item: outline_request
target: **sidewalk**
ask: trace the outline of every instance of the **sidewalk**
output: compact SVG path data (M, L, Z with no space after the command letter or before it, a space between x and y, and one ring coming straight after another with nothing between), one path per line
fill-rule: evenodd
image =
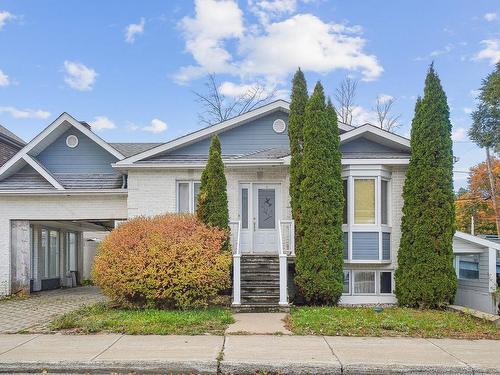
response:
M250 336L238 335L216 336L132 336L112 334L94 335L56 335L0 335L0 373L40 371L45 369L49 372L82 373L91 372L100 373L183 373L188 374L199 373L252 374L258 371L272 371L287 374L372 374L376 373L463 374L500 374L500 341L481 340L477 341L441 339L382 338L256 335Z

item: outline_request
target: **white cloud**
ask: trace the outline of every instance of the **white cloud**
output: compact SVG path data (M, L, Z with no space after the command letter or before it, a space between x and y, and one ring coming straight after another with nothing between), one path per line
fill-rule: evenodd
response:
M141 128L143 131L150 132L156 134L166 131L168 127L166 123L156 118L152 120L150 125L145 127Z
M437 57L437 56L446 54L450 52L454 49L454 45L452 44L448 44L442 49L435 50L430 53L430 57Z
M7 21L14 20L18 17L14 15L7 11L0 11L0 31L1 31L7 22Z
M100 131L104 130L108 130L115 129L116 127L115 123L107 117L105 116L96 116L93 121L90 122L90 123L92 130Z
M457 128L452 131L452 135L451 137L453 141L461 141L467 139L467 130L464 128Z
M135 39L137 35L142 35L144 31L145 22L145 18L141 16L140 22L136 24L130 24L126 27L125 32L125 41L128 43L134 43Z
M186 41L186 49L193 57L198 65L183 67L177 76L178 81L187 81L193 78L196 78L208 72L218 73L229 72L235 72L234 68L231 64L232 57L225 46L225 40L241 37L244 31L242 11L234 1L230 0L214 1L216 0L196 0L195 5L195 17L185 17L181 20L180 25L184 33Z
M352 72L360 71L364 80L374 80L384 71L376 57L364 51L366 40L361 37L361 27L335 23L327 23L312 14L297 14L279 22L256 24L244 26L242 12L235 1L227 0L217 2L210 0L196 0L195 17L185 17L180 24L186 40L186 50L191 53L197 65L184 66L175 77L180 83L195 79L209 72L234 75L246 81L258 78L271 83L281 82L300 66L303 70L326 73L339 69L345 69ZM255 5L259 4L269 6L278 6L273 2L251 2ZM226 45L230 42L234 43L235 54L231 53ZM283 8L272 9L291 9L280 3Z
M98 74L94 69L90 68L79 62L65 61L64 64L66 75L64 79L67 84L72 88L81 91L87 91L92 90L95 81Z
M219 89L220 93L226 96L233 97L238 97L243 95L252 89L253 85L249 84L237 84L232 82L226 81L219 86Z
M474 89L470 91L470 95L474 98L477 98L480 94L480 90Z
M266 24L271 20L295 12L297 5L297 0L248 0L248 4L251 11L253 13L259 18L260 22Z
M486 46L476 54L472 59L478 61L481 60L489 60L490 65L496 64L500 59L500 39L490 39L481 41L481 44Z
M492 13L487 13L484 15L484 19L489 22L491 22L497 19L498 19L498 15L496 13L490 12Z
M378 97L379 102L383 104L384 103L388 102L394 99L394 97L390 95L386 94L380 94Z
M464 107L463 110L466 114L471 114L473 110L472 108L468 107Z
M0 114L4 113L8 114L14 118L21 118L25 119L29 118L44 119L48 118L50 116L50 112L42 110L23 109L19 109L12 106L2 106L0 109Z
M352 112L352 119L353 117L352 123L353 125L358 126L362 125L366 123L369 123L373 125L376 125L378 121L376 112L372 110L367 110L360 106L354 106Z
M8 76L1 70L0 71L0 87L5 87L10 85L10 80Z

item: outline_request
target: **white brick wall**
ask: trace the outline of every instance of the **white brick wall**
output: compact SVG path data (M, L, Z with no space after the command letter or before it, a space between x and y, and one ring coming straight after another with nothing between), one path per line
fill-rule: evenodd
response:
M176 211L176 181L185 180L200 180L202 170L179 170L175 169L165 170L143 170L130 170L128 178L128 216L131 217L143 215L147 216ZM282 189L282 218L290 219L290 209L288 189L289 184L288 167L264 167L262 168L226 168L225 172L227 181L228 205L231 220L237 220L239 208L238 201L238 189L239 183L252 182L258 182L281 183Z
M10 293L10 232L11 220L74 220L107 219L123 219L127 217L127 206L126 195L66 195L10 196L0 195L0 295L6 295Z
M393 261L393 266L397 268L397 253L399 249L401 234L401 227L400 229L402 214L403 202L403 198L402 196L407 167L402 166L392 168L391 190L391 206L392 222L391 245L391 258Z

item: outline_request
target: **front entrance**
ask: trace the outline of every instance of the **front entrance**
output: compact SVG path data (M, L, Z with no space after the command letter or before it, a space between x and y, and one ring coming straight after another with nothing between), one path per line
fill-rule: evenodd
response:
M251 184L241 184L240 189L240 215L242 220L241 249L243 253L268 253L277 254L279 244L278 237L278 227L280 218L281 184L249 183Z

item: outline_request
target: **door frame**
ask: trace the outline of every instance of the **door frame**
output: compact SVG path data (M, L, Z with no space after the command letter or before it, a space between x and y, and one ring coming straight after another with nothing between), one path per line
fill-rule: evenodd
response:
M254 222L254 199L258 199L254 195L255 185L274 185L278 194L276 213L276 233L279 237L279 223L282 218L282 205L283 183L280 179L279 181L266 180L264 181L238 181L238 219L242 221L242 188L248 188L248 229L242 229L242 231L248 231L249 235L250 251L242 250L242 253L253 254L265 254L262 252L254 252L254 232L253 228ZM276 249L276 254L279 254L279 248Z

